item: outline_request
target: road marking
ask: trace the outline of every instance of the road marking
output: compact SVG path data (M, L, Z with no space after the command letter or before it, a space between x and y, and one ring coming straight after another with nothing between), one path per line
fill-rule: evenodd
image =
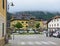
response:
M49 45L49 43L44 41L41 41L41 43L48 45Z
M27 44L24 42L19 43L22 45L23 45Z
M34 45L34 43L30 41L28 42L27 43L27 44L32 45Z
M55 42L49 41L48 41L50 44L57 45Z
M35 44L40 45L42 45L42 43L37 41L36 40Z
M9 40L9 43L15 44L26 45L44 45L42 44L48 45L52 45L50 44L55 45L56 45L58 44L52 41L34 41L36 42L31 41L27 41L27 42L24 41L20 42L22 41L15 42L15 40L11 41L13 40Z

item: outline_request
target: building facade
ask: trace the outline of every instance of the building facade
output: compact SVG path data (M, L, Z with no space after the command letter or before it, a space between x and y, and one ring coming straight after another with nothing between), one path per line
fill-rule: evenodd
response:
M28 26L28 21L30 20L12 20L10 23L10 28L13 28L13 24L14 25L18 22L20 22L23 26L22 30L23 29L26 29Z
M45 31L47 28L47 21L45 20L46 21L42 21L43 25L42 27Z
M54 17L48 21L48 29L49 31L53 31L60 30L60 16L56 16Z
M4 39L4 38L6 34L6 5L7 1L5 0L0 0L0 39ZM1 46L4 46L2 44L4 43L1 43Z
M12 20L11 20L10 24L10 28L13 28L13 24L14 25L18 22L19 22L23 25L22 29L36 29L36 24L40 23L38 24L40 24L39 30L41 28L42 29L46 29L47 27L48 26L44 23L45 21L34 19L27 20L23 19L25 20L21 19L14 19Z

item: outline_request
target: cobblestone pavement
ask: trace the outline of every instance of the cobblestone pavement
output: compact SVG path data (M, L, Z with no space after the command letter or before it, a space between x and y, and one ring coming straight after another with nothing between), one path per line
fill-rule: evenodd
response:
M60 39L58 38L50 37L46 37L42 35L15 35L13 36L12 34L12 39L10 41L9 39L9 44L5 46L60 46ZM13 37L14 37L15 38L13 38Z

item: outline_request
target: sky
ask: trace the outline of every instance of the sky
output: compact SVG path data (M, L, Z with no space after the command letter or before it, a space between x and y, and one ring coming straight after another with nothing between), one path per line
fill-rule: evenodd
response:
M9 8L9 12L13 12L24 11L55 11L53 12L57 11L60 12L60 0L8 0L8 3L13 2L15 6L12 7L11 5Z

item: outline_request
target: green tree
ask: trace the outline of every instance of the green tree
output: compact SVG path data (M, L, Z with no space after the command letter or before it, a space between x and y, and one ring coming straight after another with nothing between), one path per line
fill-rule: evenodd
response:
M40 28L39 30L40 24L41 23L37 23L36 25L36 29L38 32L39 34L40 32Z
M39 28L40 27L40 23L37 23L36 26L36 28Z
M19 31L20 34L20 28L24 27L23 26L20 22L18 22L14 25L16 29L17 28Z
M15 27L19 29L23 27L23 25L19 22L18 21L15 25Z

